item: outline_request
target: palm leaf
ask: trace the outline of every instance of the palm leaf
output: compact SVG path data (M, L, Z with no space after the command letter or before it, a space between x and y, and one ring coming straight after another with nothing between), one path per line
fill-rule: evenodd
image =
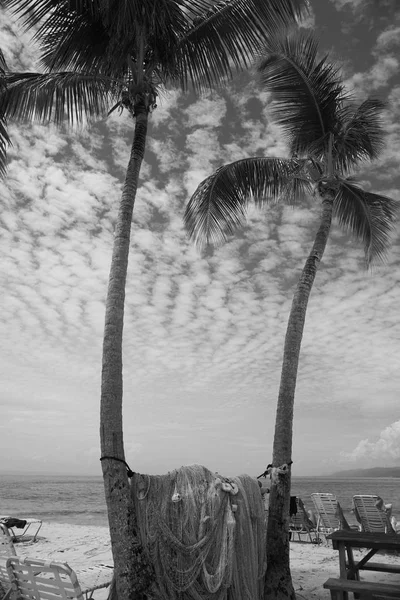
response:
M178 62L181 74L181 85L186 88L189 80L199 90L213 86L224 78L232 75L231 64L238 70L248 67L265 42L277 29L294 23L304 12L308 6L307 0L233 0L217 4L205 13L195 18L191 28L180 42L178 48ZM189 7L194 2L187 2Z
M237 230L244 222L248 204L252 199L257 206L262 206L266 203L284 197L286 201L293 202L295 198L299 199L305 194L312 190L304 169L305 162L289 159L256 157L240 160L221 167L199 185L187 205L184 217L184 222L189 235L199 247L209 244L217 245L221 243Z
M339 114L339 121L341 124L340 132L335 136L335 143L334 152L337 168L342 172L347 172L353 167L363 160L372 160L376 158L384 146L384 138L385 134L382 121L382 113L386 106L386 103L379 99L369 98L357 106L349 104L342 109Z
M99 15L101 10L101 3L97 0L37 0L33 2L32 0L2 0L2 5L7 9L11 10L17 16L24 26L25 30L34 29L41 25L44 19L53 13L54 9L62 10L66 14L82 14L89 12L93 15Z
M5 75L3 74L7 71L7 67L3 52L2 52L0 48L0 75ZM1 86L1 82L0 84Z
M7 146L11 144L11 142L7 132L6 123L5 118L0 118L0 177L4 177L6 172L6 165L7 153L6 155Z
M11 0L5 0L5 4L18 16L26 29L36 28L35 37L42 51L41 61L47 69L52 70L96 72L117 77L126 75L128 68L128 59L138 60L141 65L143 60L170 64L178 39L187 29L187 19L181 8L180 3L175 0L146 0L125 2L114 0L109 2L98 0L94 3L83 0ZM139 57L140 51L144 50L144 56ZM144 48L142 42L142 36L145 40Z
M33 73L22 73L6 75L7 90L2 93L0 100L0 111L8 117L20 120L35 120L43 122L52 121L58 124L67 121L72 124L76 122L80 123L87 119L106 115L111 103L112 99L116 100L115 82L109 78L71 73L41 74Z
M105 64L110 64L110 60L106 61L109 53L110 37L100 21L92 18L90 13L81 14L63 13L54 10L42 24L34 36L39 44L41 51L40 63L48 70L57 71L106 72ZM120 73L121 50L114 57L114 72L120 76L126 74L126 54L123 58L123 74Z
M65 15L53 13L36 35L41 49L41 55L40 62L47 71L72 71L84 73L98 74L122 79L127 77L129 72L128 57L135 56L135 50L132 46L132 42L125 42L121 39L117 42L109 34L100 21L90 20L89 15Z
M7 146L11 144L10 138L9 138L6 126L6 120L4 114L4 112L0 110L0 177L4 177L6 170L6 152ZM0 49L0 93L4 93L6 88L5 81L5 74L7 67L4 56Z
M399 203L392 199L380 194L371 193L364 190L349 179L342 181L333 205L333 214L343 228L352 232L356 238L361 240L364 245L366 260L369 265L375 258L382 261L385 257L390 241L390 235L394 227L395 220L399 209Z
M136 30L148 34L156 36L156 39L164 40L170 36L182 35L187 28L186 5L204 6L204 0L101 0L104 16L103 21L108 30L118 37L128 38Z
M265 55L261 59L258 66L262 82L268 91L272 93L273 102L272 111L276 122L282 126L288 138L291 153L303 156L312 154L315 158L322 158L326 152L330 133L334 133L337 128L338 110L346 98L342 82L336 66L327 62L328 56L318 59L318 43L314 33L302 30L294 30L288 33L283 31L266 43L264 50Z
M161 64L166 76L175 77L174 63L176 47L179 37L187 28L185 16L171 0L149 0L141 5L138 14L132 16L131 20L126 20L125 27L128 27L128 32L115 32L119 25L107 18L105 24L102 18L88 11L81 14L66 13L61 10L54 11L41 26L36 35L42 50L42 63L47 69L54 70L68 69L89 72L96 72L117 77L125 77L129 71L130 59L137 63L138 70L151 64L155 69ZM119 3L112 12L117 20ZM148 12L143 13L142 8L147 8Z

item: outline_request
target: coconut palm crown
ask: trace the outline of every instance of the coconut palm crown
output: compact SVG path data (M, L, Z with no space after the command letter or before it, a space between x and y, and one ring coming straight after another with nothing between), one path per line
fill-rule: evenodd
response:
M13 9L27 29L36 28L35 38L41 49L41 63L48 75L36 73L8 76L10 90L6 102L7 115L11 118L61 122L97 117L104 114L109 102L116 98L121 108L131 108L141 100L149 110L155 107L159 91L164 85L177 86L184 90L193 87L198 93L219 85L223 79L232 77L235 70L247 68L271 32L300 18L308 6L308 0L232 0L213 5L209 0L144 0L140 3L122 0L3 0L3 6Z
M293 204L312 194L318 199L333 190L332 203L332 214L344 228L349 230L364 243L367 262L371 262L374 258L383 259L386 251L396 209L395 201L380 194L375 194L362 189L351 174L363 161L376 159L384 145L382 113L386 105L381 99L368 98L358 105L344 88L338 68L328 61L328 56L318 58L318 42L313 33L298 30L278 35L265 45L265 56L259 60L257 67L263 85L272 95L271 115L281 127L289 149L289 158L250 157L222 166L200 184L189 201L185 214L185 223L190 236L200 248L208 244L218 245L231 235L244 223L247 205L251 201L261 208L268 202L277 200Z
M367 264L384 258L397 212L395 201L381 194L366 191L351 177L355 168L364 161L376 159L383 145L384 133L381 117L385 105L380 99L367 99L357 104L345 91L338 68L330 63L327 56L318 58L318 42L312 33L299 30L279 34L265 46L265 53L257 67L262 83L272 96L272 115L286 137L289 150L289 158L252 157L222 166L200 184L189 201L185 214L185 224L191 238L201 247L207 244L219 244L233 234L245 222L246 210L251 200L260 208L271 202L281 201L296 205L311 194L321 205L321 219L311 251L307 258L294 294L286 333L276 417L272 462L269 470L271 481L267 541L267 569L265 581L265 597L271 600L295 600L289 565L289 514L294 400L301 344L308 302L315 276L326 246L333 218L363 242Z

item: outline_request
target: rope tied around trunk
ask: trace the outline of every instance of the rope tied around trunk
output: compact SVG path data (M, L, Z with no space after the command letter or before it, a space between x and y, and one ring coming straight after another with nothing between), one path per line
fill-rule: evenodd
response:
M116 457L108 456L104 456L100 458L100 461L107 460L105 459L114 460L120 462L124 464L127 470L127 474L130 479L134 476L135 473L131 470L129 466L125 460Z

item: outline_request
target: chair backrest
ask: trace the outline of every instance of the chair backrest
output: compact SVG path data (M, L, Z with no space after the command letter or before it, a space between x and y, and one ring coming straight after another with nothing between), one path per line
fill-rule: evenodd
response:
M302 513L300 509L299 510L298 498L296 498L297 512L298 513L290 515L290 527L299 528L303 527L304 521L303 515Z
M5 525L0 523L0 556L4 557L5 556L9 557L10 556L16 556L16 552L13 541L11 537L8 529Z
M362 531L369 532L386 532L391 530L390 519L387 513L383 510L378 508L377 505L380 499L377 495L353 495L353 502L355 514L361 525Z
M311 530L315 528L313 524L308 515L303 502L301 498L296 497L296 501L297 511L296 515L290 515L290 525L294 528L303 528L307 530Z
M7 570L13 589L16 593L19 600L58 600L83 599L83 595L75 573L66 563L59 563L36 559L32 559L15 557L10 557L7 561Z
M338 517L338 503L335 495L328 493L312 493L311 498L319 517L319 526L333 531L334 530L340 529L340 520Z
M5 591L10 588L10 583L9 578L6 567L6 562L9 556L16 556L16 553L14 545L8 529L5 525L0 523L0 582Z

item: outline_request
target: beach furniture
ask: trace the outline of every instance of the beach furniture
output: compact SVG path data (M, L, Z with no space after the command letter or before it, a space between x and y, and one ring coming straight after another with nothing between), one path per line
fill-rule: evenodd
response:
M28 539L28 535L33 534L32 540L30 541L35 541L40 530L42 526L42 520L35 518L30 518L18 519L3 514L0 518L0 523L4 524L10 530L15 541L23 541ZM12 524L16 522L25 522L22 533L15 533L15 525ZM36 525L36 529L31 528L32 525Z
M12 556L16 556L16 553L13 542L7 527L1 524L0 525L0 583L7 597L8 597L11 590L11 586L6 566L7 559Z
M355 516L361 527L361 530L365 532L376 532L395 533L391 523L391 511L392 505L389 504L385 505L383 501L379 496L373 495L353 495L353 507Z
M67 600L71 599L88 600L93 597L93 591L110 586L113 574L112 566L103 565L90 567L76 571L72 570L67 563L50 562L45 560L22 558L15 556L8 558L6 565L11 586L19 600Z
M398 554L400 550L400 536L388 535L383 532L367 532L351 530L349 531L341 530L328 535L327 539L332 541L333 550L338 550L339 566L339 576L335 578L330 577L322 586L331 591L331 600L345 600L349 599L349 593L353 593L355 598L362 598L366 600L378 599L400 598L400 582L397 577L390 579L391 575L400 575L400 565L392 562L372 562L371 558L378 552L383 552L389 554ZM384 583L367 579L370 571L389 575ZM360 580L362 574L363 580Z
M311 520L308 514L301 498L296 497L297 514L290 516L289 531L293 540L296 534L301 542L301 535L307 535L311 543L319 543L318 533L314 523Z
M344 529L348 530L353 528L348 523L344 516L343 511L335 495L328 493L312 493L311 498L317 513L317 529L318 535L321 534L326 535L340 529Z

